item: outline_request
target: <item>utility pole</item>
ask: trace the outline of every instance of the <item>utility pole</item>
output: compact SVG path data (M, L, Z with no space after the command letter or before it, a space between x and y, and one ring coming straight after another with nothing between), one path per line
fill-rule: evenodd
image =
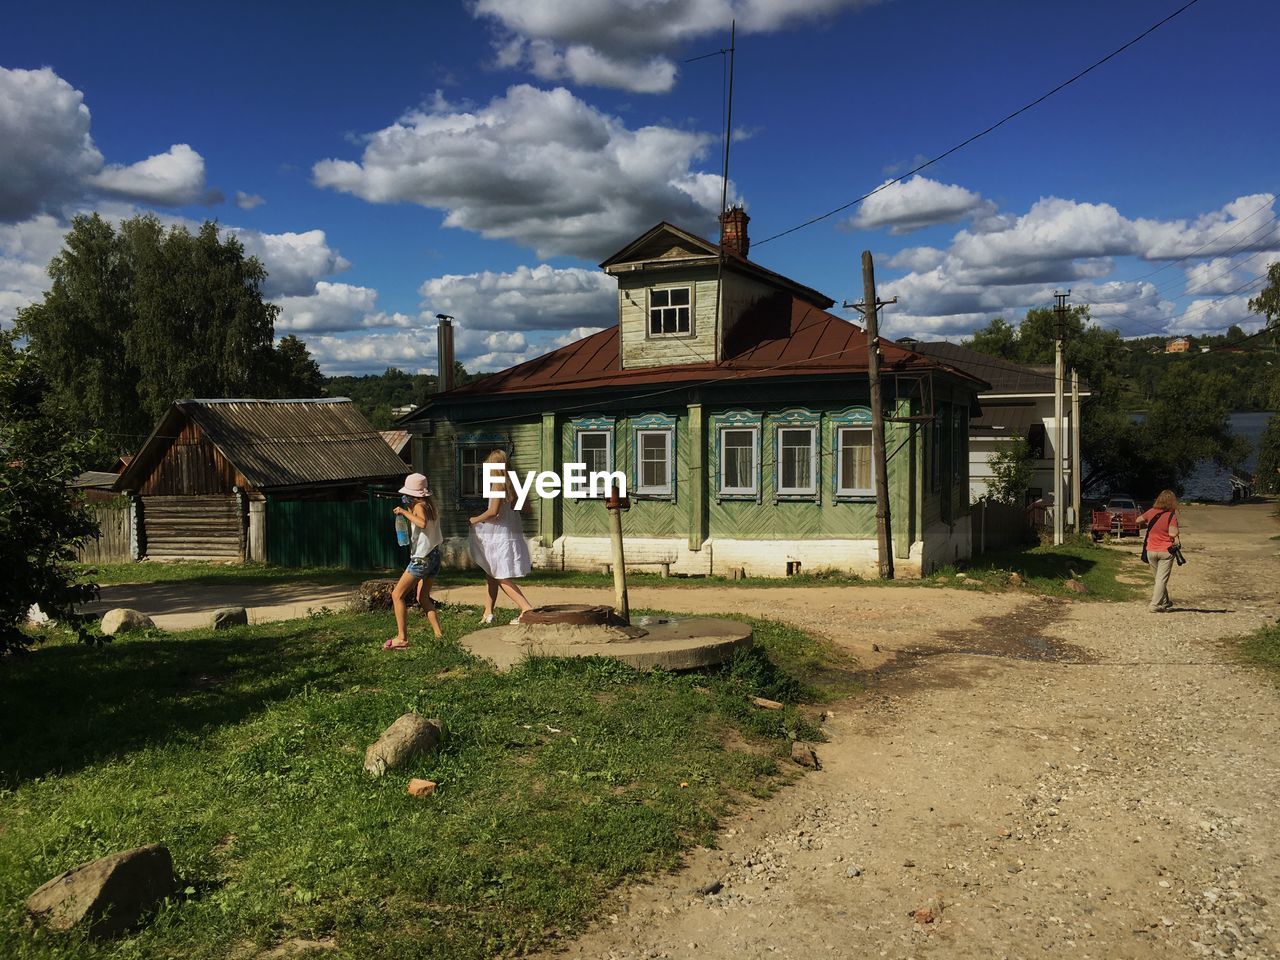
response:
M1080 405L1079 382L1078 373L1074 368L1071 373L1072 386L1070 427L1071 431L1071 471L1072 503L1075 521L1074 525L1076 534L1082 531L1082 491L1081 487L1082 479Z
M1053 541L1055 545L1063 545L1065 538L1065 527L1066 499L1064 485L1063 456L1065 443L1064 424L1064 362L1063 345L1068 308L1065 303L1071 291L1064 293L1055 292L1056 305L1055 360L1055 405L1053 497L1053 514L1054 518Z
M892 544L890 507L888 494L887 463L879 364L878 333L878 309L883 303L876 298L872 253L864 250L861 260L864 291L864 301L859 307L864 317L866 328L872 428L873 467L876 496L877 537L879 574L882 579L894 579L894 562Z

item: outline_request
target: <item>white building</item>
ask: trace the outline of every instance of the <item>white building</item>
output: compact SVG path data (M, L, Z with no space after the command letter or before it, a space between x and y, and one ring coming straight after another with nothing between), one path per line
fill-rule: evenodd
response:
M908 338L900 342L909 348L988 382L992 388L979 394L982 416L969 420L970 454L969 485L971 502L987 495L992 474L989 458L1020 437L1027 441L1034 458L1034 477L1027 497L1029 502L1051 495L1053 486L1055 430L1053 366L1022 365L947 342L915 342ZM1064 384L1064 448L1062 452L1065 490L1069 500L1073 471L1079 469L1072 456L1072 435L1081 425L1071 422L1070 371ZM1087 385L1080 382L1081 403L1090 395Z

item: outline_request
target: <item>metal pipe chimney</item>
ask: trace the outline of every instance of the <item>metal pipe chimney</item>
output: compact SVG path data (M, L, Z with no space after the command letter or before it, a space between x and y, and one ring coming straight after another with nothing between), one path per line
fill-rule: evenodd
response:
M452 389L454 385L454 352L453 323L454 317L448 315L438 314L437 318L439 322L437 330L438 366L437 392L445 392Z

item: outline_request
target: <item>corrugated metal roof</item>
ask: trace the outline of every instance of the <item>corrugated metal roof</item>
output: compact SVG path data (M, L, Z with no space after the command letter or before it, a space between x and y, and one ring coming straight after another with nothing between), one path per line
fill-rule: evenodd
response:
M132 489L154 458L147 452L168 444L177 434L183 417L193 421L255 489L266 489L348 481L387 480L402 476L406 467L366 418L345 398L293 400L215 399L177 401L121 477L121 488Z
M739 327L751 328L735 335L732 331L728 339L750 344L720 364L705 362L621 370L616 325L547 354L436 396L432 401L495 394L578 390L664 383L746 381L806 375L834 375L865 374L867 367L866 338L861 328L798 297L785 295L763 301L763 307L743 317ZM986 387L984 378L959 370L884 339L880 340L884 371L946 370Z
M117 473L105 471L86 471L79 475L69 485L74 488L94 488L111 489L119 478Z
M380 434L389 447L398 455L402 453L410 438L409 432L404 430L382 430Z

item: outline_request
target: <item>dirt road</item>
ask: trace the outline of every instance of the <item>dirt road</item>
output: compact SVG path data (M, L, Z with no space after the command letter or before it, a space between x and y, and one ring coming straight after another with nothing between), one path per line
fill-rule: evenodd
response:
M1280 948L1280 692L1273 679L1237 662L1222 640L1275 620L1280 579L1280 528L1266 506L1191 507L1183 519L1189 566L1175 571L1171 592L1180 612L1148 615L1144 603L1096 604L891 588L836 591L763 590L734 595L736 607L807 625L864 655L871 644L928 651L891 665L866 695L837 708L819 752L824 768L726 825L716 850L696 850L681 872L621 892L605 909L606 919L576 942L555 947L546 956L606 958L881 957L1279 957ZM699 611L718 598L704 591L664 591L661 606ZM660 604L641 594L634 605Z

